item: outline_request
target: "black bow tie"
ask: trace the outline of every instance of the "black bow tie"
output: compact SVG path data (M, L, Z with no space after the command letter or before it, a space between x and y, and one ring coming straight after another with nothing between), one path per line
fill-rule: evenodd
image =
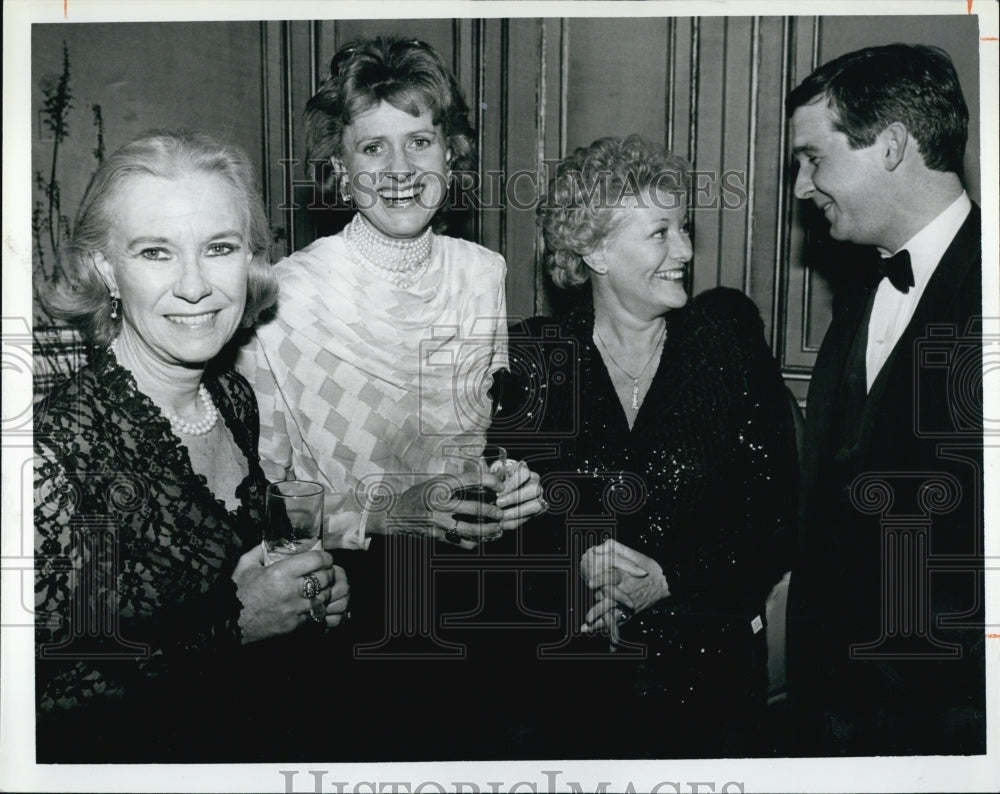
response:
M904 249L889 257L880 259L878 267L879 276L883 278L887 277L895 288L905 294L914 284L914 279L909 252Z

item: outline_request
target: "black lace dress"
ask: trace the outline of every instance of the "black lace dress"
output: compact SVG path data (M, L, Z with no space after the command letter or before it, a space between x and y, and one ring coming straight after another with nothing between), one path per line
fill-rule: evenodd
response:
M757 307L740 292L720 288L704 293L666 316L668 333L661 361L631 430L602 359L593 342L593 311L588 301L560 320L538 317L511 328L511 375L497 386L501 407L490 436L540 473L552 511L490 547L490 555L516 554L525 584L517 609L520 619L536 627L504 642L510 666L503 678L517 678L503 697L522 725L517 734L533 755L553 757L640 757L731 756L755 753L754 735L766 690L765 598L787 564L784 536L793 519L798 478L794 428L784 383L766 342ZM593 601L578 572L582 552L609 537L645 554L660 563L672 594L631 619L621 627L623 644L611 654L607 637L580 636L580 627ZM554 629L543 628L545 615L555 622Z
M241 607L231 576L240 555L259 538L266 484L257 455L258 416L255 398L244 378L232 372L205 375L205 383L232 436L249 463L249 473L237 489L240 506L232 512L210 492L204 477L194 472L184 448L159 410L137 388L133 378L107 351L94 350L88 365L37 406L35 417L36 690L39 761L154 760L225 760L241 675L233 664L240 642L238 619Z

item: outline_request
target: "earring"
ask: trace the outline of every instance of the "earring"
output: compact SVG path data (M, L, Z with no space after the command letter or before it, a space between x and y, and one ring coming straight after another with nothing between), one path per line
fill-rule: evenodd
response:
M345 202L350 204L352 197L349 187L350 183L349 177L345 174L340 181L340 192Z
M114 320L118 318L120 302L119 295L116 291L111 294L111 319Z

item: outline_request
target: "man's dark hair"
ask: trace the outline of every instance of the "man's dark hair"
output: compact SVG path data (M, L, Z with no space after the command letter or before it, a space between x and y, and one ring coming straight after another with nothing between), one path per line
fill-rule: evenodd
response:
M824 97L835 116L834 128L846 135L853 150L871 146L879 134L894 122L901 122L917 142L926 166L930 169L961 174L968 131L968 109L952 62L948 54L939 48L921 45L894 44L867 48L846 54L819 67L787 96L786 111L790 117L799 107Z

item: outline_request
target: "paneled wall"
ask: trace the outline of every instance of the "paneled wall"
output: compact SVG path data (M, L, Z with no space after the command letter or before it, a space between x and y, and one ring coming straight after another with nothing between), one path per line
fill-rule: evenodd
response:
M33 31L33 166L48 175L54 147L43 121L43 82L61 73L64 41L70 58L73 99L69 135L60 147L58 166L63 212L71 214L93 169L96 132L91 107L100 104L105 147L113 148L148 126L183 124L198 127L245 146L258 165L282 254L297 249L344 222L330 211L308 210L316 201L305 160L302 112L337 48L353 38L394 32L427 40L453 65L478 130L480 175L493 192L507 183L507 198L458 215L454 231L504 254L509 264L508 299L511 315L528 315L548 310L539 237L530 205L553 161L601 136L637 132L664 143L694 162L701 188L694 211L695 263L690 286L696 293L720 283L744 290L757 302L789 384L800 400L830 315L830 284L806 265L814 241L825 233L822 220L790 196L792 173L781 100L817 63L866 44L902 41L939 44L953 56L974 117L965 175L973 198L979 200L978 30L976 17L727 17L338 20L279 22L35 25Z

